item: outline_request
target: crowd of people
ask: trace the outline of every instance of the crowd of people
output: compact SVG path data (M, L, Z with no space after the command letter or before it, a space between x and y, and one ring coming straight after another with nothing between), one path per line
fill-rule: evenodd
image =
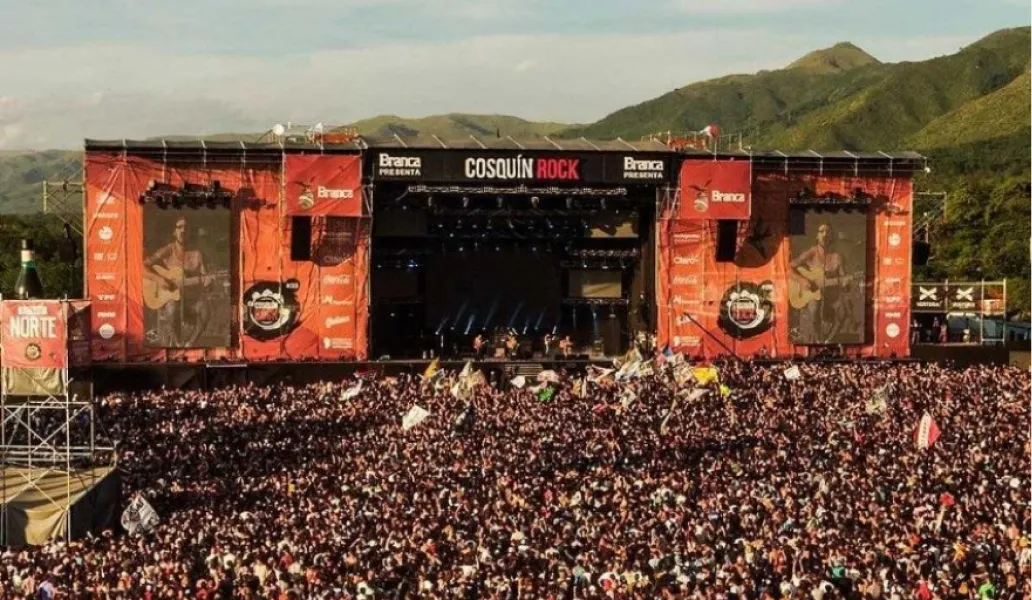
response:
M552 392L508 385L479 385L464 399L452 395L454 372L429 383L415 375L313 385L238 386L208 392L171 390L104 398L99 416L110 436L119 441L124 501L141 493L161 518L151 532L131 536L119 528L79 540L5 551L0 557L0 598L115 598L282 599L607 599L836 600L1020 599L1030 597L1030 380L1028 370L988 365L959 370L918 363L803 364L797 380L785 378L784 367L728 362L704 394L686 394L698 381L676 382L667 369L619 383L609 376L584 386L584 379L562 373ZM926 412L942 433L929 448L917 448L914 431ZM416 404L430 412L425 420L404 431L401 419Z

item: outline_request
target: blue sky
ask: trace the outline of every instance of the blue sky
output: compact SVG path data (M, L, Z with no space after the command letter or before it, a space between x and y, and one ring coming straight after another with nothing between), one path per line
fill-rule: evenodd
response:
M0 147L77 147L83 137L138 137L163 134L263 129L278 121L342 123L383 113L419 116L453 111L513 114L531 119L585 122L691 82L727 74L777 68L814 49L849 40L883 61L920 60L952 52L996 29L1030 24L1029 3L1016 0L713 0L139 0L0 1Z

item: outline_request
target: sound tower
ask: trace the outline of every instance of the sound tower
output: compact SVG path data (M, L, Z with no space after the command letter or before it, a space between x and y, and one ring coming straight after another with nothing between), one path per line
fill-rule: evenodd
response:
M719 220L718 225L716 249L716 262L733 262L735 258L737 245L737 239L738 221L734 220Z
M311 259L312 218L309 216L293 216L291 222L291 261L307 261Z

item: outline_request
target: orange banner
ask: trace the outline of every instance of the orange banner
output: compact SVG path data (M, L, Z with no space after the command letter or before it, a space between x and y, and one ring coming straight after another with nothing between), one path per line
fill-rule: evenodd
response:
M55 300L5 300L0 303L0 323L2 323L2 346L4 358L3 363L5 369L60 369L68 366L68 345L65 308L67 303Z
M849 198L858 187L873 199L868 207L839 207L834 210L864 211L862 225L854 230L836 233L836 241L867 250L849 258L860 279L851 284L860 291L851 322L859 324L858 341L843 348L854 355L905 356L908 352L911 202L913 189L909 178L824 176L762 172L753 180L752 213L748 221L739 225L733 262L716 261L717 221L684 220L668 213L657 223L657 296L659 344L691 356L713 357L732 353L743 357L808 355L829 344L797 345L798 333L791 330L789 291L793 273L789 215L790 201L805 188L819 195L829 192ZM817 234L811 232L803 240Z
M100 233L109 216L94 216L87 228L87 291L93 306L93 360L107 362L172 362L360 359L366 356L367 303L365 293L368 265L369 230L364 219L317 215L313 220L311 260L291 260L291 219L284 199L283 156L225 160L215 164L158 160L139 156L88 154L87 207L98 206L102 200L118 209L120 227ZM108 258L113 239L121 250ZM357 165L357 157L351 156L344 163Z
M711 220L715 219L748 220L752 210L752 166L750 160L699 160L687 159L682 163L679 182L680 192L678 218L684 220Z
M360 217L363 213L360 158L356 155L292 155L285 155L286 199L286 213L292 215L325 215L347 217Z
M85 160L85 215L84 232L85 242L84 291L92 306L90 341L92 358L96 361L124 362L126 358L127 311L126 282L126 240L127 206L125 184L125 159L121 154L99 153L87 153Z

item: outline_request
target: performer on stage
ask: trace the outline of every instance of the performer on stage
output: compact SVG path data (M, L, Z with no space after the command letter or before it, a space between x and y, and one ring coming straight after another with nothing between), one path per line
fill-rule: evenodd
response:
M550 357L552 352L552 345L555 341L555 337L550 333L546 333L543 338L544 348L544 353L545 357Z
M572 350L572 342L568 334L559 342L560 350L565 358L569 358Z
M483 336L481 334L477 334L472 343L475 357L478 361L483 358L483 349L485 345L485 341Z

